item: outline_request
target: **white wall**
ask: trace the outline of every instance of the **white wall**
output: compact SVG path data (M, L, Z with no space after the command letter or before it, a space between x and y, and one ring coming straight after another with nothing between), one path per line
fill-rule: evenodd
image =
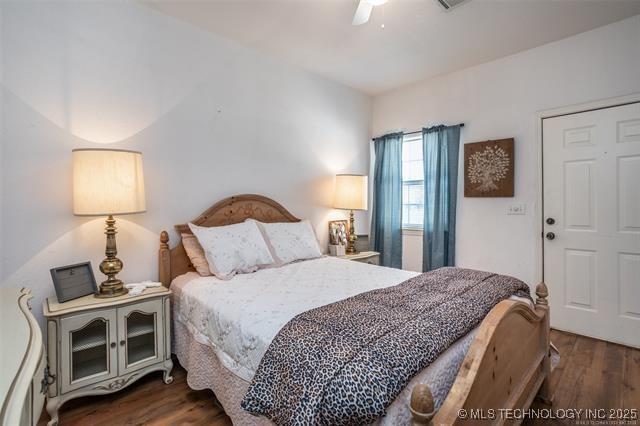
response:
M456 257L458 266L476 268L514 275L533 285L539 277L536 258L536 240L540 234L537 193L539 175L535 117L536 111L640 92L640 15L563 40L495 61L391 91L374 98L373 136L400 129L415 130L424 125L466 123L462 133L463 143L515 137L515 198L463 198L462 178L459 183ZM514 202L526 204L526 216L505 216L507 206ZM421 245L413 241L404 241L409 250L421 250ZM404 253L405 258L421 259L421 253ZM405 264L406 269L420 269L420 264Z
M28 286L37 294L33 305L39 317L41 299L54 293L49 268L91 259L99 281L103 279L96 267L104 256L103 218L92 219L73 217L71 207L71 149L78 147L116 147L143 151L148 213L119 218L118 249L125 266L120 277L127 281L157 279L158 232L194 218L218 199L238 193L258 193L274 198L298 216L311 219L325 247L328 219L345 217L343 212L331 210L333 175L340 172L367 173L371 99L353 90L269 58L135 3L107 2L2 2L2 48L4 53L2 87L4 113L2 179L1 236L5 247L0 274L4 286ZM360 232L367 232L366 215L359 215Z

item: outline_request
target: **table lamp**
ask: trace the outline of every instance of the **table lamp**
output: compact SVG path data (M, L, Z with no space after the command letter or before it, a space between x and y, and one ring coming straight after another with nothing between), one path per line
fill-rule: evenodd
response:
M101 283L96 297L106 298L124 295L128 292L121 281L115 277L124 268L121 260L117 258L115 215L141 213L145 211L145 197L142 160L142 153L133 151L110 149L76 149L72 151L73 161L73 211L76 216L107 216L105 229L106 239L106 258L100 263L100 270L107 276L107 280Z
M367 176L351 174L338 174L336 177L334 208L350 210L349 227L349 235L346 253L353 254L357 252L355 246L356 238L354 224L354 210L367 210Z

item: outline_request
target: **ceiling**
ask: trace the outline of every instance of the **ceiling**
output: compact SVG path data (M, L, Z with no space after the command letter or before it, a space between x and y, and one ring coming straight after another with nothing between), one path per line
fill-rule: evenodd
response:
M640 0L472 0L448 12L443 10L435 0L390 0L384 5L375 8L369 22L361 26L352 26L351 21L357 5L357 0L142 0L146 4L164 13L196 25L212 33L228 38L369 94L376 94L429 77L450 72L489 61L599 27L640 13Z

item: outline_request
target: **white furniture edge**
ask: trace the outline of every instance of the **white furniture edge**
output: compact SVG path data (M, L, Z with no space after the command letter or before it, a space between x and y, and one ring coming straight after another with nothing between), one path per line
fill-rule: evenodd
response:
M23 407L29 393L33 379L41 359L44 348L42 341L42 333L34 317L31 313L28 303L33 297L29 289L22 288L17 302L21 311L25 316L29 325L29 340L28 347L32 347L37 342L41 342L41 350L36 353L28 349L20 365L19 372L14 378L2 407L0 415L3 426L12 426L20 424L21 417L23 413Z

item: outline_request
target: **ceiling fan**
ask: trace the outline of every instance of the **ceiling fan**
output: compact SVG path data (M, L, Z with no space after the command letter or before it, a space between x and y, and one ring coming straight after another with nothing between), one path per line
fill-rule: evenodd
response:
M387 2L387 0L360 0L353 18L352 25L361 25L365 23L369 20L371 13L374 7L379 6Z
M367 23L374 7L385 4L389 0L359 0L359 1L352 23L355 26ZM445 11L447 11L470 0L435 0Z

